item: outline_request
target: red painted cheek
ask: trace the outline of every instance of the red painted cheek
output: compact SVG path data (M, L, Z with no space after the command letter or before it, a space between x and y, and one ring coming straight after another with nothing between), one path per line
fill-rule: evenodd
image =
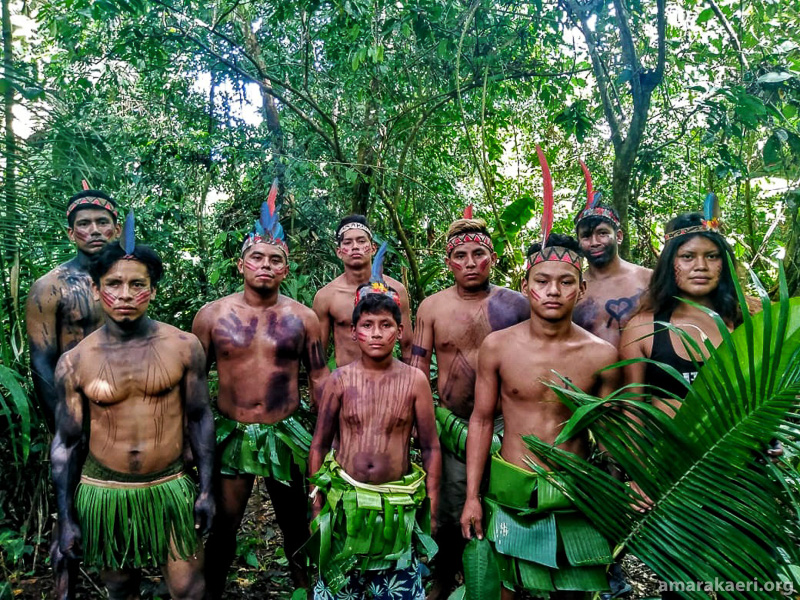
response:
M358 341L362 342L366 342L369 338L369 334L366 332L359 332L358 331L357 336Z
M285 274L288 270L288 267L284 265L284 266L277 267L273 267L273 272L277 275L281 275Z
M78 240L84 242L90 239L90 234L88 231L80 230L74 230L73 233L74 237Z
M482 260L478 263L478 268L481 273L485 273L487 270L489 266L490 262L490 258L486 258Z
M565 295L565 300L570 301L574 299L577 295L577 294L576 290Z
M460 264L459 263L451 262L451 266L456 270L459 271L463 270L463 266Z
M106 291L101 291L100 296L102 301L106 306L111 307L113 306L118 297Z
M245 268L249 271L254 272L259 270L261 266L254 262L245 259L244 264Z
M134 303L138 306L143 304L149 300L151 296L151 290L148 289L138 293L134 298Z
M530 294L533 299L538 301L542 298L541 297L537 292L532 289L530 289Z
M350 248L340 247L340 252L345 255L349 255L351 251L351 249Z

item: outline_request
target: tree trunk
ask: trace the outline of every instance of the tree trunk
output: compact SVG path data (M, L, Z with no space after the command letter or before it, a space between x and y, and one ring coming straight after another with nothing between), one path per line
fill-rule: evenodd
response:
M783 263L786 276L788 289L790 298L800 294L800 223L798 220L798 207L800 204L800 194L789 195L787 202L788 211L787 218L787 243L785 249L785 255ZM777 287L773 295L777 296Z
M16 170L17 150L13 127L14 90L12 86L14 79L14 70L12 48L12 32L10 16L10 0L2 0L3 74L5 81L5 88L3 94L4 126L4 156L5 162L3 188L5 218L9 224L18 221ZM8 333L12 335L15 330L16 312L14 304L19 295L19 277L12 276L13 265L19 264L17 229L9 227L7 236L0 245L2 256L0 276L3 292L3 323L0 327L8 326ZM2 337L3 345L7 345L5 331ZM3 354L7 354L8 348L3 347Z
M380 106L377 100L379 89L379 79L373 75L370 82L370 91L365 108L363 133L359 142L356 161L356 170L359 175L354 185L351 212L368 216L370 206L370 199L372 184L372 178L376 154L375 150L376 124L378 120Z

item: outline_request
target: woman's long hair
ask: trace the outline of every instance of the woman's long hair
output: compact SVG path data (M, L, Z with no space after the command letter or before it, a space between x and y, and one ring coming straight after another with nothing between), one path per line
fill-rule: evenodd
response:
M702 231L680 236L667 242L656 264L647 293L642 305L642 310L647 310L657 314L674 310L680 301L676 298L682 294L677 285L674 269L674 261L680 247L693 238L699 236L709 239L717 246L722 254L722 269L718 287L709 294L713 309L719 314L726 323L735 326L742 322L742 316L734 285L734 277L727 259L728 255L736 262L732 249L722 235L711 231ZM701 225L704 217L701 213L684 213L668 222L665 229L667 233L680 229Z

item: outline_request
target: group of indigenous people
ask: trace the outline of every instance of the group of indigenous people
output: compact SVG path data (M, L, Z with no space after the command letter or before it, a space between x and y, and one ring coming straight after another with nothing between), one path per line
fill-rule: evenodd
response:
M520 292L490 283L497 257L487 225L468 208L447 230L444 260L454 284L420 303L413 328L408 294L402 283L382 274L387 244L378 249L373 230L362 215L344 217L335 231L336 251L345 272L317 292L311 309L279 293L289 270L289 251L275 205L277 186L273 186L252 231L245 237L237 263L244 290L208 303L195 315L191 334L148 317L164 268L156 251L136 241L133 212L121 224L115 200L99 190L84 189L67 202L68 235L78 249L75 257L32 284L26 305L34 387L53 434L50 460L59 516L51 551L57 598L74 598L79 561L98 570L111 598L139 598L142 568L160 568L171 598L222 598L236 551L236 540L257 476L262 477L282 533L293 584L321 600L363 598L424 599L423 575L432 570L428 599L447 598L459 581L463 548L472 536L489 539L500 569L504 598L522 590L551 598L582 598L593 591L615 594L611 545L557 488L533 471L523 435L553 443L571 414L548 385L561 376L583 391L603 396L628 383L679 391L657 364L632 363L623 369L606 369L623 358L647 357L669 364L691 381L701 356L691 356L667 322L698 339L720 343L714 321L692 303L714 309L731 329L741 321L728 259L733 257L715 219L699 213L684 214L667 223L666 244L654 271L623 261L617 252L624 236L616 210L598 201L586 169L588 205L575 217L576 237L552 232L552 186L542 151L546 209L541 239L529 246ZM588 459L592 449L588 438L577 436L560 447ZM301 370L308 379L310 412L301 409ZM219 383L215 402L210 401L207 375L214 367ZM672 415L680 406L654 397L653 402ZM336 369L330 373L327 358L331 336ZM316 566L316 584L309 578L308 562Z

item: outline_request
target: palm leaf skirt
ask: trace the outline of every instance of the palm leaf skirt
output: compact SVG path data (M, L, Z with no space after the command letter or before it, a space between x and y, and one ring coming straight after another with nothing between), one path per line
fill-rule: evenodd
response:
M274 424L250 423L241 423L216 414L215 419L217 451L220 459L222 475L234 475L245 473L272 478L287 483L291 481L292 461L296 464L301 473L305 472L312 437L297 420L290 416Z
M612 559L611 549L608 542L557 488L534 472L512 465L495 454L492 458L489 487L484 502L486 513L486 536L494 547L501 580L508 587L522 587L534 593L559 590L600 591L608 589L606 570Z
M158 567L167 563L169 559L187 559L195 553L197 546L197 537L194 525L195 484L184 472L166 474L162 472L153 474L155 482L149 483L122 473L112 479L114 472L103 467L106 480L86 476L87 468L76 491L75 505L84 545L84 563L105 569L117 570L127 568Z
M425 473L419 466L412 464L412 471L401 480L380 485L359 484L348 477L330 452L321 468L310 480L325 497L326 501L322 510L311 526L314 532L306 547L306 552L318 567L320 575L335 594L346 584L348 573L356 569L363 570L403 569L411 565L417 553L431 557L435 554L437 547L430 535L430 516L424 483Z

